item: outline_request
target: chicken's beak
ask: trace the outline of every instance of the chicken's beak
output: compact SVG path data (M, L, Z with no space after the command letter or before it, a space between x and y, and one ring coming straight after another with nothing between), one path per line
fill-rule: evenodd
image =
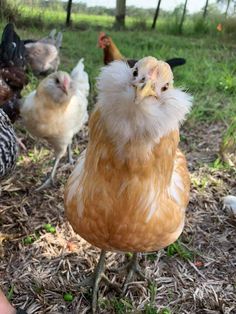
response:
M66 85L61 85L61 88L63 92L67 95L68 95L68 89Z
M67 95L68 95L69 89L69 85L70 83L68 79L66 78L64 78L63 82L61 84L61 88L63 92Z
M134 85L132 86L136 87L136 96L135 101L136 103L140 103L144 98L152 96L157 97L155 89L155 85L152 79L148 79L147 82L140 86Z

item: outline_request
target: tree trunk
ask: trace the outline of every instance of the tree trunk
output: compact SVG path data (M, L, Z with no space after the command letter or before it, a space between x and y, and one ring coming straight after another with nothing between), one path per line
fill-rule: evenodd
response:
M206 1L203 14L203 19L205 19L206 18L208 5L209 0L206 0Z
M159 0L157 6L154 17L152 25L152 27L150 28L155 29L157 19L159 15L160 8L161 0Z
M179 33L181 34L183 29L183 25L186 13L187 5L188 0L185 0L185 2L182 16L179 27Z
M227 7L225 12L225 16L226 18L228 14L228 10L230 5L231 0L228 0L227 3Z
M70 26L71 22L71 14L72 4L72 0L68 0L67 9L67 15L66 22L66 26Z
M125 21L126 5L126 0L116 0L116 20L115 25L117 29L121 29L125 27Z

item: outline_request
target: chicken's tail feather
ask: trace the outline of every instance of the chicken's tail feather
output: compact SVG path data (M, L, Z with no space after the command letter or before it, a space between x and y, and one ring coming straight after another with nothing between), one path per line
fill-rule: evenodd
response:
M171 68L172 69L177 66L180 66L186 63L186 59L182 58L174 58L164 61L169 64Z
M21 41L19 36L18 36L14 30L14 26L12 23L8 23L5 27L2 36L1 44L0 45L0 61L2 66L11 66L11 65L23 67L25 66L25 49L23 41Z
M71 75L72 79L76 82L77 85L79 90L87 97L89 93L89 78L87 73L84 69L84 62L83 64L84 59L82 58L81 58L75 68L72 70Z
M62 32L58 32L58 33L55 40L55 45L57 49L60 49L62 45L63 36Z

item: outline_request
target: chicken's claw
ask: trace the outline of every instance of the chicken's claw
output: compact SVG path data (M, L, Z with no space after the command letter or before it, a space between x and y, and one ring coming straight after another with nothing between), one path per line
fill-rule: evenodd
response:
M123 290L122 294L124 295L126 293L127 289L128 286L131 281L131 280L135 273L136 274L143 280L146 281L146 280L150 281L150 279L146 277L144 273L142 272L140 267L138 263L138 253L134 253L131 260L126 266L125 268L128 270L128 273L125 281L123 286Z
M120 287L116 284L110 281L108 277L104 274L105 264L105 256L106 252L105 251L101 251L99 261L94 271L94 273L83 281L79 283L79 287L88 286L92 287L93 291L92 294L92 314L96 314L98 294L99 286L100 282L103 280L106 284L120 293L121 291Z
M38 192L48 188L52 186L54 186L54 181L52 177L50 176L42 185L35 189L36 192Z

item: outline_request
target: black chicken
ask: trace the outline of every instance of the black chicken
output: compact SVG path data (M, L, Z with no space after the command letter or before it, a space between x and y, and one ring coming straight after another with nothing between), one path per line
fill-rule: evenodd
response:
M17 138L12 127L11 122L15 121L19 115L19 106L21 95L20 96L21 91L28 81L25 71L25 48L23 43L14 30L13 24L9 23L4 29L0 46L0 178L1 178L8 174L15 164L17 156L19 140Z
M0 106L10 100L14 103L14 99L21 98L20 94L22 89L28 82L27 77L25 71L26 62L25 57L25 49L24 44L14 30L13 24L9 23L4 29L0 46Z

